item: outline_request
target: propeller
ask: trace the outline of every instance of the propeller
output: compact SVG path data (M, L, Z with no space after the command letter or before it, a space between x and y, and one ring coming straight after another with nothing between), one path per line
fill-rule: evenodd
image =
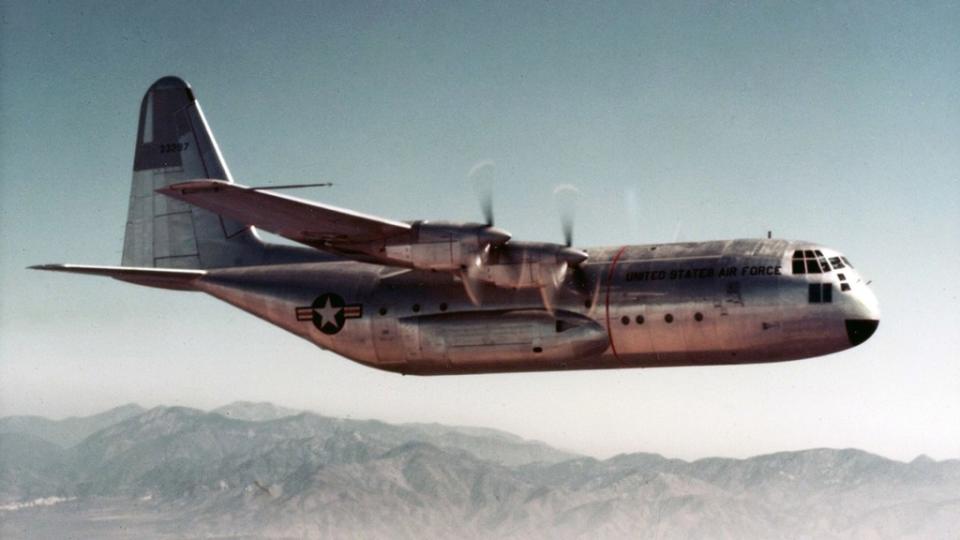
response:
M581 192L574 186L570 184L562 184L554 187L553 194L557 203L561 221L561 225L564 238L564 245L569 248L572 246L574 221L577 199Z
M588 295L588 278L580 266L588 257L587 253L572 247L574 206L579 192L573 185L565 184L557 186L552 192L559 206L564 244L537 244L521 243L511 244L507 247L515 249L514 256L521 257L519 273L515 278L517 283L527 283L527 286L534 285L538 287L543 306L551 314L555 313L556 299L559 292L564 286L569 272L573 271L575 287L578 292ZM487 260L480 258L477 267L477 274ZM467 292L474 298L475 294ZM470 278L469 273L466 283Z
M485 160L477 163L471 168L468 174L468 179L473 186L480 202L481 210L485 223L489 228L494 225L493 202L493 184L495 165L493 161Z
M472 185L479 200L485 227L478 232L478 252L473 256L460 274L467 294L473 304L479 306L482 302L483 279L484 267L488 263L491 247L505 244L511 238L510 234L494 226L493 195L493 186L495 163L489 160L483 160L473 165L467 175L468 180Z
M566 263L564 270L570 268L572 275L572 284L574 289L583 296L587 296L591 294L588 276L580 265L588 258L585 252L572 248L573 242L573 233L577 201L581 191L571 184L562 184L555 187L553 192L558 208L566 250L562 250L558 257L564 259Z
M580 266L589 257L586 253L573 247L573 228L576 200L580 192L570 184L559 185L552 192L558 204L564 241L563 245L551 244L507 244L510 239L510 234L494 227L494 218L492 188L495 165L490 161L480 161L473 166L467 176L474 188L479 200L485 223L477 233L478 249L466 262L459 273L466 293L474 305L482 305L485 282L491 279L491 275L486 275L492 249L505 249L501 256L513 253L513 257L520 257L519 274L511 278L498 273L494 279L495 284L506 278L508 283L516 280L517 285L529 287L532 283L538 286L544 308L551 313L555 312L557 294L567 280L567 276L572 270L574 287L578 293L589 295L589 278ZM500 272L514 272L510 269L515 263L491 269Z
M490 244L486 244L474 257L467 266L461 273L461 279L464 285L465 290L472 303L476 306L482 305L482 289L483 285L482 280L483 267L488 258L490 248Z
M569 267L569 263L565 261L560 261L553 266L547 265L540 265L541 276L539 281L541 285L539 290L544 307L552 315L555 311L555 301L557 293L564 281Z

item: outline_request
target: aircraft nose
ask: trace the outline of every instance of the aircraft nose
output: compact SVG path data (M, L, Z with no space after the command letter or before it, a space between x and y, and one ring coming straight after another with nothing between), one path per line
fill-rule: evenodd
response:
M879 323L879 319L848 319L845 321L848 338L852 346L856 346L864 342L872 336L878 327Z
M863 286L856 296L857 302L857 317L845 320L847 336L852 346L856 346L861 344L870 338L876 331L879 325L880 312L877 300L872 291Z

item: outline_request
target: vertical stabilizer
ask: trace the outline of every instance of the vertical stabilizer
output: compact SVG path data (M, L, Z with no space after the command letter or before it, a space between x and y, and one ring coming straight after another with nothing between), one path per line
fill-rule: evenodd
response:
M178 77L164 77L155 82L147 91L141 104L131 190L122 261L122 266L179 268L211 268L257 264L263 257L263 245L250 227L159 194L155 190L175 183L201 178L217 179L232 182L232 177L189 85Z

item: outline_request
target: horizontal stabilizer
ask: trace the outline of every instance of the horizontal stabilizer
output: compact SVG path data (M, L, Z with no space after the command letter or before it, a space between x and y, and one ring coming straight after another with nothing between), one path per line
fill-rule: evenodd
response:
M166 289L183 290L195 290L194 282L207 273L202 270L167 269L109 266L96 266L65 264L46 264L42 265L30 266L29 269L104 276L136 284Z

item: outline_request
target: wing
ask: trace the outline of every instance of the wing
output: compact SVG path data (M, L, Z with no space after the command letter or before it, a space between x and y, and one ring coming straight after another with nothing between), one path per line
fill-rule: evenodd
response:
M412 230L410 224L367 215L357 212L216 180L203 179L169 185L156 190L160 193L248 225L252 225L278 235L313 247L346 254L370 253L370 244L381 244L387 239L407 234Z

